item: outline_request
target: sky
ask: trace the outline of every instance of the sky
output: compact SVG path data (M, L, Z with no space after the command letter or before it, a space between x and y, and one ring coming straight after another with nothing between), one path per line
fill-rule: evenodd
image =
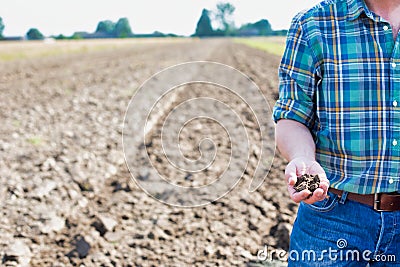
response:
M71 35L76 31L94 32L99 21L104 20L111 20L115 22L122 17L128 17L133 33L151 33L157 30L166 33L173 33L187 36L193 33L203 8L214 10L216 5L220 0L114 0L110 1L100 0L37 0L30 1L24 0L2 0L0 12L5 28L3 34L7 36L22 36L31 28L37 28L46 36L62 34ZM274 30L285 29L289 27L291 19L300 11L311 7L322 0L224 0L233 4L236 8L234 15L235 22L237 26L250 22L255 22L261 19L268 19Z

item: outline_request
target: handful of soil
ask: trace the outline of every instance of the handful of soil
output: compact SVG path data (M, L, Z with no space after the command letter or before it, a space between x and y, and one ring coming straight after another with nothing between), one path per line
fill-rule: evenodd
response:
M295 188L296 192L299 192L306 189L313 193L319 186L320 182L320 179L318 175L304 174L304 175L297 177L297 181L295 185L294 186L294 190Z

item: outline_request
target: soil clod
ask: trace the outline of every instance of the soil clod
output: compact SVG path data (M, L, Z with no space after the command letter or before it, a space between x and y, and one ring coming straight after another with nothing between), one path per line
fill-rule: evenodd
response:
M320 183L320 179L318 175L306 174L305 174L298 177L297 176L297 181L295 185L294 184L294 189L298 192L302 191L306 189L307 189L311 192L313 192L318 188Z

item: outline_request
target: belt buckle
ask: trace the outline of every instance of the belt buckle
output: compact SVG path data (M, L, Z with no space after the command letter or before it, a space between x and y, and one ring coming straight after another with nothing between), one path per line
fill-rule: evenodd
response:
M385 210L380 209L380 195L382 194L378 193L375 193L374 196L374 203L373 207L375 211L381 212Z

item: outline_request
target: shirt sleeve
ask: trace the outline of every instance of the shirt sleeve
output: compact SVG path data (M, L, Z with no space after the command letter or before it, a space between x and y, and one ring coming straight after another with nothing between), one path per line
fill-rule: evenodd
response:
M311 130L315 124L315 103L313 102L314 94L317 82L316 77L317 70L316 65L311 48L308 45L306 35L300 22L301 13L293 19L287 38L285 51L279 69L279 97L273 109L273 118L275 122L281 119L289 119L297 121L305 125Z

